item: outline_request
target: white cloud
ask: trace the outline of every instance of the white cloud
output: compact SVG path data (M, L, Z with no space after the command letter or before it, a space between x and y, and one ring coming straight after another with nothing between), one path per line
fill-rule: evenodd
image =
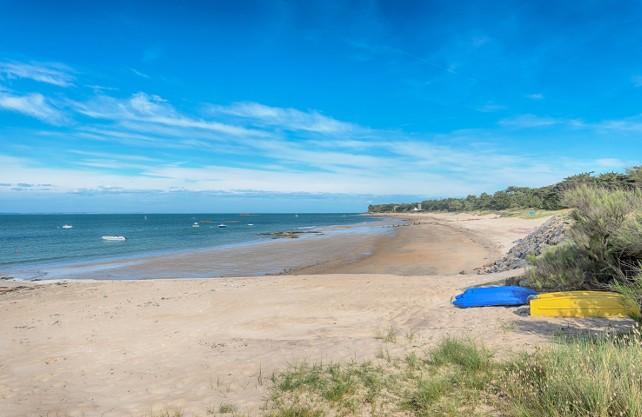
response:
M119 99L107 96L98 96L87 102L70 102L72 107L79 113L92 118L110 120L115 122L134 121L180 128L190 128L210 131L236 137L247 137L251 136L260 137L266 136L265 132L215 121L202 120L184 115L178 112L165 100L158 96L139 92L126 99Z
M61 124L65 119L64 114L51 104L43 95L35 93L20 96L0 92L0 108L24 114L52 124Z
M129 70L134 74L142 78L146 79L150 79L151 77L147 74L140 71L132 67L130 67Z
M548 127L556 125L577 128L586 126L586 124L580 120L576 119L570 119L556 118L531 114L525 114L503 119L499 121L500 126L511 128L533 128Z
M595 162L599 167L616 169L620 169L628 167L634 165L620 159L614 158L602 158L595 161Z
M10 79L20 78L24 78L61 87L68 87L72 85L74 78L71 74L70 68L62 64L56 63L24 63L9 61L0 62L0 76Z
M306 131L327 134L348 133L356 130L357 126L328 117L316 111L312 111L306 112L291 108L286 108L272 107L257 103L251 102L245 102L241 103L236 103L229 106L210 105L206 109L209 114L216 115L227 115L250 120L262 124L270 126L276 126L280 128L289 130Z

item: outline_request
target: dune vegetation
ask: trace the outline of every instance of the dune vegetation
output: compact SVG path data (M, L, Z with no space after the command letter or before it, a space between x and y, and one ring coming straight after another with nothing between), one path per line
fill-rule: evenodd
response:
M433 350L423 354L411 353L404 358L387 358L378 362L354 362L346 364L304 364L293 367L274 377L267 413L270 417L314 417L355 415L364 416L407 415L420 417L437 416L483 416L494 415L524 417L582 416L607 417L613 416L642 417L642 340L638 331L625 336L603 336L562 341L546 349L504 360L494 359L491 352L469 341L452 339L445 340Z

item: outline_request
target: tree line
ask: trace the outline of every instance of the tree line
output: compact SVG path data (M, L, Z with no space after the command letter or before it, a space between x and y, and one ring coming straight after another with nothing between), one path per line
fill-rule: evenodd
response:
M479 195L472 195L462 198L431 199L413 203L396 203L369 205L368 211L372 213L423 211L448 211L452 212L463 211L498 210L526 208L551 210L566 208L561 195L565 192L580 185L595 186L610 190L628 190L642 187L642 165L628 169L625 173L610 172L598 175L588 172L582 173L568 177L558 183L538 188L512 186L493 194L483 193Z

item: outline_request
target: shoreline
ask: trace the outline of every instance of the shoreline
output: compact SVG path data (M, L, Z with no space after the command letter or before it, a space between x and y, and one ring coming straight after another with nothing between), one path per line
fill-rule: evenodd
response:
M0 281L0 388L4 417L55 415L73 416L98 415L109 417L154 415L165 410L182 410L186 416L206 415L206 411L224 403L236 405L240 414L258 416L270 387L270 375L300 363L324 363L363 360L376 362L430 349L447 337L464 337L493 349L499 355L509 355L547 345L560 334L570 335L586 331L629 328L631 319L557 319L528 317L524 307L456 309L450 299L466 287L495 283L520 273L521 269L492 274L450 273L407 275L401 270L397 273L325 273L208 279L92 280L41 281L37 282ZM452 262L454 253L474 249L477 262L489 253L500 254L508 250L514 240L524 236L544 221L486 216L432 214L411 218L410 225L396 228L399 233L386 239L371 257L349 263L340 268L371 268L388 261L387 268L415 259L424 268L416 254L431 247L441 250L435 262ZM450 238L441 238L429 230L450 232ZM336 267L324 266L326 272Z
M121 255L84 260L80 259L41 263L29 264L4 270L0 274L19 281L45 281L65 279L125 280L184 278L205 278L239 276L261 276L287 273L294 269L326 261L329 257L338 256L352 248L361 248L361 257L367 256L375 240L391 232L391 226L402 223L393 217L375 216L381 219L344 225L335 225L308 227L303 229L320 231L320 235L312 234L303 234L296 238L265 238L215 246L143 252L127 256ZM291 253L299 253L302 263L293 263ZM348 257L345 262L351 262L355 257Z

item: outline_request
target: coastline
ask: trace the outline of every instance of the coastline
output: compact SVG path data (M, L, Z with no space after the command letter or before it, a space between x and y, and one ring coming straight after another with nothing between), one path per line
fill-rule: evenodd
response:
M244 276L327 274L391 274L404 276L472 273L476 267L490 263L499 258L512 246L512 242L541 224L546 218L535 219L499 218L494 215L482 215L434 213L375 215L382 220L354 224L328 226L316 228L321 234L303 235L295 239L285 238L245 242L237 244L148 254L136 254L131 256L83 261L72 261L26 268L16 278L34 277L40 280L87 279L98 280L123 280L213 278Z
M28 264L4 270L0 273L21 280L49 280L74 279L120 280L187 278L206 278L240 276L255 276L283 274L299 268L326 262L330 259L341 259L348 263L369 255L380 238L395 232L391 226L404 223L398 219L377 216L380 220L349 224L302 228L315 233L304 233L296 238L279 238L250 240L244 242L207 247L175 250L163 250L138 253L130 255L36 264Z
M152 415L167 410L182 410L186 416L206 414L207 410L225 403L234 404L243 415L259 415L268 391L270 375L300 362L322 363L356 360L385 361L386 355L398 356L428 350L446 337L465 337L493 349L501 356L550 344L556 336L595 329L620 329L632 325L629 319L554 319L526 317L522 308L456 309L451 304L451 298L466 287L497 282L522 272L518 270L492 274L449 273L405 275L402 269L397 273L326 273L208 279L165 279L114 281L81 280L28 282L0 281L0 334L0 396L5 417L50 415L115 417ZM417 260L418 246L440 248L434 261L450 262L466 249L475 252L479 262L488 254L499 255L544 221L469 215L426 214L409 217L408 226L396 227L397 233L382 240L371 256L339 265L319 265L319 271L331 272L337 268L371 268L387 260L391 262ZM450 232L451 238L441 239L429 230ZM427 234L426 241L412 240Z

